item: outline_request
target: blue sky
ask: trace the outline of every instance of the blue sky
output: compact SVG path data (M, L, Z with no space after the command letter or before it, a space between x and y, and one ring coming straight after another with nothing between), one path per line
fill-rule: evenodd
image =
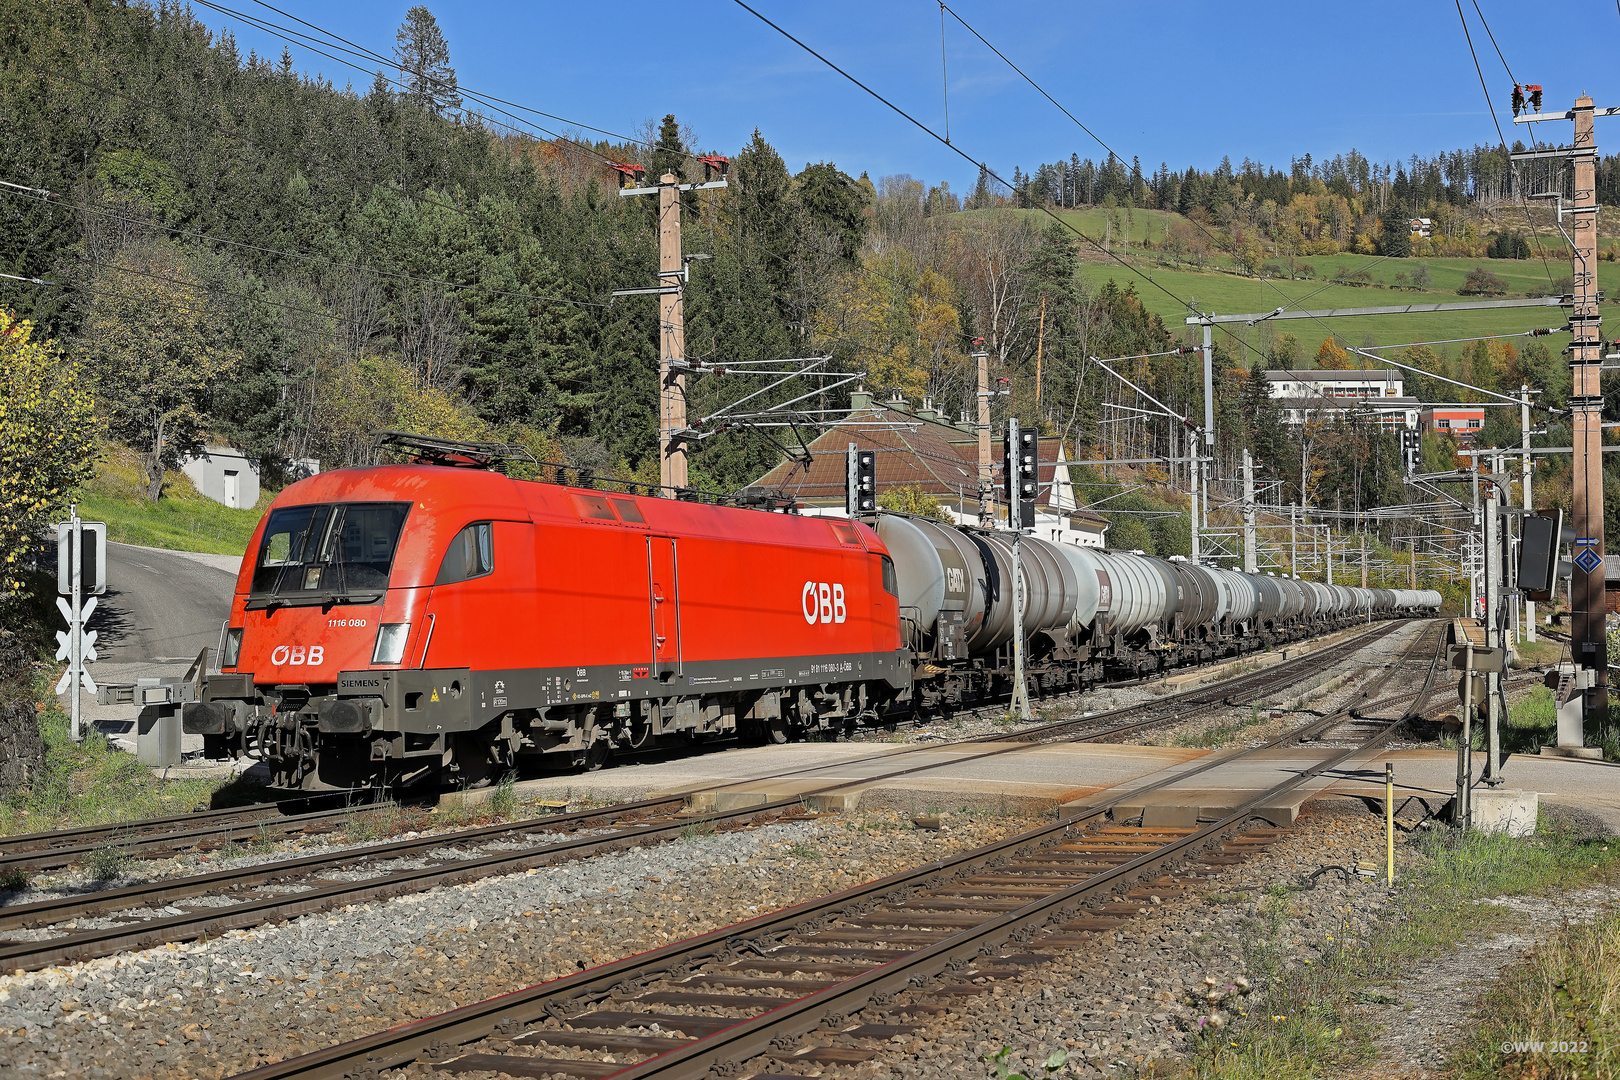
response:
M1224 153L1286 167L1292 155L1330 156L1354 147L1376 162L1497 140L1453 2L1370 2L1347 6L1266 0L1224 5L1167 0L1108 4L957 0L952 7L1126 159L1139 154L1144 168L1213 167ZM647 118L674 112L711 151L734 152L757 126L795 171L809 161L831 160L853 175L905 173L962 190L971 186L977 168L916 129L729 0L580 3L429 2L444 30L461 85L612 131L634 133ZM754 7L937 131L944 128L939 5L931 0L756 1ZM948 16L945 47L952 142L1004 174L1074 153L1100 159L1106 152ZM1534 4L1478 1L1517 78L1546 85L1548 108L1564 108L1582 90L1604 105L1620 105L1620 70L1599 58L1620 40L1620 14L1613 3L1555 0ZM377 51L389 54L407 0L351 0L338 4L277 0L276 7ZM1469 1L1463 0L1485 77L1510 143L1507 76ZM214 29L231 28L242 48L280 56L283 40L201 6L195 14ZM365 89L370 78L298 46L291 47L296 67ZM1568 64L1568 32L1579 25L1593 63L1577 77ZM1619 118L1598 122L1599 149L1620 145ZM227 5L286 25L286 19L247 0ZM1541 135L1567 141L1567 125L1548 124Z

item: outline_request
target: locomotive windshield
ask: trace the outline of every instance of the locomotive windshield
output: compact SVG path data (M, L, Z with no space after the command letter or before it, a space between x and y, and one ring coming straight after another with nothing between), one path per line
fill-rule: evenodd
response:
M400 531L411 504L407 502L345 503L283 507L273 511L266 526L252 577L250 607L292 604L373 602L386 589Z

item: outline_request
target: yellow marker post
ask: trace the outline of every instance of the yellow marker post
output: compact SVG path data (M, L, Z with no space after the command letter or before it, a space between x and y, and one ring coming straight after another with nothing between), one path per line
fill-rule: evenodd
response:
M1394 784L1392 763L1386 762L1385 771L1386 790L1385 795L1386 823L1386 852L1387 882L1392 886L1395 878L1394 857Z

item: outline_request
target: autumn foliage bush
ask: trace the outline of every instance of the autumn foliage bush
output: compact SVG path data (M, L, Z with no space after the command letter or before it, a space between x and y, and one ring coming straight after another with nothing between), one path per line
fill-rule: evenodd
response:
M0 307L0 592L20 590L28 549L45 526L63 512L74 491L93 475L101 426L94 413L90 383L77 364L58 353L53 342L36 338L33 324Z

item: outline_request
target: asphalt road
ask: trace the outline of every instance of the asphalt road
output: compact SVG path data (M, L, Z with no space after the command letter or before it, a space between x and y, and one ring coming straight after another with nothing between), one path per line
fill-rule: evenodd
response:
M224 569L239 560L216 556L174 552L114 543L108 543L107 593L100 597L89 626L99 632L96 647L101 662L118 664L160 661L191 661L204 646L217 650L222 624L228 619L236 572Z

